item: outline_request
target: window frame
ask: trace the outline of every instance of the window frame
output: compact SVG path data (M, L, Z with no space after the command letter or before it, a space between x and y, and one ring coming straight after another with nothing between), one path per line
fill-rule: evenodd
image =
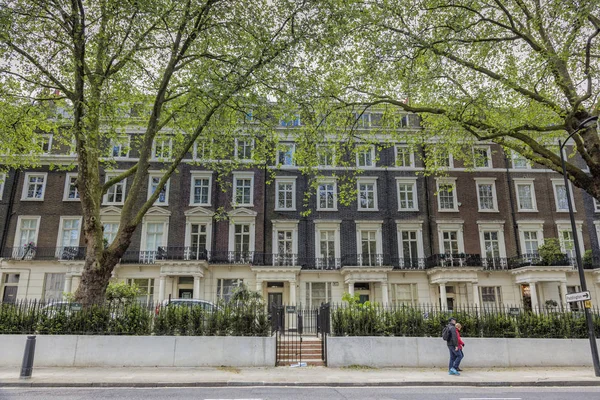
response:
M504 221L500 222L496 222L478 221L477 223L478 225L481 257L485 259L486 258L485 233L488 232L497 232L498 249L499 255L497 258L503 259L507 258L505 235L504 234Z
M404 241L402 235L403 232L416 232L417 255L418 263L419 267L425 267L424 261L425 257L424 253L423 232L423 223L419 221L412 222L404 220L396 220L397 241L398 251L398 256L400 261L400 265L404 267L404 260L405 260L403 248Z
M480 303L483 309L487 308L488 309L493 308L497 309L502 306L503 302L502 301L502 286L479 286L478 294ZM483 298L484 294L484 289L489 289L493 289L494 295L494 306L487 305L485 304L491 302L484 302Z
M296 166L295 153L296 147L295 143L285 142L280 142L277 147L276 157L276 165L279 167L292 167ZM286 154L291 152L290 157L290 163L280 163L280 158L282 154ZM288 148L285 152L282 147Z
M126 189L127 177L109 188L103 197L102 205L124 205L125 200L126 196ZM122 185L122 201L118 202L116 201L108 202L109 191L117 185ZM114 171L105 174L105 182L116 176L121 173L118 171Z
M274 211L296 211L296 181L297 177L287 176L279 176L275 178L275 204ZM291 192L292 196L291 201L292 199L292 205L288 208L284 208L280 207L280 195L279 184L289 184L292 183L292 190Z
M511 163L512 169L519 170L525 170L532 169L532 167L531 162L520 154L513 151L512 153L511 151ZM515 164L515 159L519 159L521 158L526 161L526 166L524 167L516 167Z
M159 183L163 176L163 173L157 173L149 170L148 177L148 184L147 199L148 201L154 192L152 191L153 185L153 179L158 177ZM165 184L163 189L165 192L165 201L163 202L160 201L160 193L159 195L153 204L155 206L169 206L169 197L170 181L170 177Z
M152 145L152 155L151 160L155 161L160 160L169 160L173 157L172 146L173 142L172 137L168 136L162 136L154 139ZM156 153L158 142L161 142L161 147L162 149L160 158L159 156L158 158ZM163 153L165 149L164 142L168 141L168 154L165 158L164 153Z
M499 212L497 195L495 182L497 178L474 178L476 186L476 191L478 207L478 212L491 213L495 213ZM491 185L492 203L493 208L489 209L483 209L480 194L480 185Z
M414 152L412 148L408 145L398 144L394 146L394 159L395 161L394 166L397 168L407 168L405 169L411 168L415 168L415 161ZM409 161L409 165L399 165L398 161L399 159L399 151L397 150L401 149L399 148L408 150Z
M475 145L477 146L473 146L472 150L473 154L473 167L478 170L493 169L492 155L491 150L491 146L487 145ZM484 150L486 154L485 160L486 160L488 165L482 166L480 166L476 163L478 163L478 159L476 156L476 152L480 151Z
M535 221L527 220L529 221L517 221L518 231L519 237L521 253L525 255L532 255L533 253L526 252L526 245L525 232L536 232L538 248L544 243L544 233L543 228L544 222L543 220Z
M48 178L48 172L26 172L24 178L24 185L23 185L21 201L44 201L47 184ZM36 197L31 198L27 197L28 193L29 185L29 178L32 176L43 177L41 192L41 198L34 198Z
M450 223L442 222L438 222L437 226L438 236L438 248L440 254L446 254L444 251L444 232L457 232L457 246L458 254L465 253L464 243L464 239L463 222Z
M568 201L565 196L565 200L567 203L567 208L563 209L559 209L559 203L557 187L560 186L565 186L564 179L560 178L561 179L552 179L552 183L554 196L555 210L557 212L569 212ZM571 198L571 202L574 214L576 212L576 208L574 198L573 191L573 187L570 181L569 184L569 194ZM566 186L565 188L565 195L566 193Z
M317 166L321 168L329 168L336 167L337 163L336 154L336 146L332 144L318 144L316 147L317 162ZM324 149L328 149L326 156L331 156L331 164L321 164L321 157L324 153L323 154Z
M316 206L317 211L338 211L338 206L337 183L337 179L322 179L317 182L316 199ZM330 208L325 207L321 207L320 200L320 185L327 185L330 184L333 186L333 206Z
M291 256L292 265L297 265L298 247L298 220L272 220L272 240L273 266L282 264L289 265L286 263L279 263L279 257L286 256ZM291 232L292 234L291 241L292 239L292 251L289 255L287 254L283 255L279 253L279 240L278 236L279 232Z
M356 221L356 233L358 262L357 263L359 266L383 266L383 259L378 256L383 256L383 250L382 229L383 221ZM375 232L375 262L373 265L369 262L364 263L364 258L362 244L362 232Z
M110 139L109 144L109 149L110 151L109 158L116 159L128 159L130 154L131 146L130 147L131 139L130 135L126 134L127 135L119 135L115 137ZM119 155L115 156L114 153L114 148L118 145L119 147ZM125 154L123 156L123 150L125 150Z
M396 190L398 210L399 212L408 211L419 211L418 197L417 182L417 178L401 177L396 177ZM400 186L406 184L412 184L413 208L402 208L401 204L400 191Z
M235 149L234 154L235 158L240 160L241 161L250 161L253 159L254 145L255 145L254 141L255 140L250 137L246 137L248 138L235 138ZM240 155L240 142L242 142L246 143L250 142L250 157L248 158L241 158ZM246 146L243 147L246 148Z
M58 251L59 247L61 250L67 247L80 247L81 242L82 220L82 216L60 216L60 220L57 238L56 245ZM65 246L62 242L62 234L65 228L65 220L74 220L78 221L79 226L77 232L77 246Z
M72 202L80 201L80 194L79 194L77 186L75 186L75 192L77 196L78 197L72 198L69 197L71 184L71 179L73 178L77 179L78 174L76 173L67 173L65 177L65 185L63 195L63 201Z
M321 248L321 237L320 233L323 231L334 231L334 256L336 267L340 265L341 261L341 254L340 231L341 221L337 220L334 221L330 220L314 220L315 232L315 259L322 259L320 248Z
M457 191L457 178L436 178L436 193L438 209L438 212L458 212L459 210ZM453 204L454 208L441 208L441 199L439 194L440 192L440 186L451 186L452 188L451 192L453 197Z
M361 144L357 145L356 152L356 168L375 168L377 165L376 158L376 150L375 145L369 144ZM371 165L360 165L360 155L369 151L371 158Z
M232 203L234 207L254 207L254 172L234 172L232 177L233 183ZM250 186L249 203L237 203L237 196L238 180L247 180L248 178L250 181Z
M213 171L203 171L201 172L197 171L193 171L190 176L190 199L189 206L211 206L212 202L212 179ZM195 179L208 179L208 186L207 203L195 202Z
M357 211L379 211L378 204L378 196L377 177L361 177L357 179ZM361 202L361 192L360 185L373 185L373 208L362 207Z
M53 134L41 134L39 137L44 139L44 143L48 143L48 150L45 152L42 146L40 146L40 154L44 156L47 156L52 154Z
M513 178L514 183L515 187L515 194L517 206L517 212L538 212L536 195L535 194L535 186L533 178ZM519 186L524 186L526 185L530 185L531 199L533 208L531 209L522 208L520 203L519 194Z
M21 238L22 224L24 220L36 220L36 227L34 235L35 240L32 240L37 248L38 244L41 219L41 216L29 215L19 215L17 219L17 223L14 240L13 242L14 248L20 248L24 246L20 241Z

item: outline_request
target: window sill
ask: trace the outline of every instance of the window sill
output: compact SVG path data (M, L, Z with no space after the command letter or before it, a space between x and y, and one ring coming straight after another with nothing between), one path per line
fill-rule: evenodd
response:
M438 212L459 212L459 210L457 209L438 209Z
M25 201L38 202L44 201L44 198L22 198L21 201Z
M203 207L211 207L211 203L190 203L189 206L192 207L202 206Z
M358 210L357 208L357 211L362 212L375 212L380 211L376 208L372 209L363 209L359 208Z
M398 212L417 212L420 210L417 208L408 208L404 209L400 208L399 207Z
M488 209L479 209L478 212L485 213L499 213L499 210L497 209L490 210Z
M275 211L285 212L296 211L296 208L274 208L274 212Z

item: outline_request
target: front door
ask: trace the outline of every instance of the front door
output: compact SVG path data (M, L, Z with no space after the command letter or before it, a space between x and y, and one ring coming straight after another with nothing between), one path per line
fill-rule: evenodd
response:
M182 299L191 299L193 296L193 289L179 289L179 298Z
M359 294L359 302L360 304L364 304L365 302L369 301L369 295L367 294Z
M2 298L2 302L5 303L15 303L16 301L17 292L18 288L17 286L5 286L4 288L4 292Z
M532 309L532 303L530 290L530 286L528 285L521 285L522 298L523 302L523 307L525 311L531 311Z
M283 293L268 293L268 309L271 310L273 306L281 306L283 303Z

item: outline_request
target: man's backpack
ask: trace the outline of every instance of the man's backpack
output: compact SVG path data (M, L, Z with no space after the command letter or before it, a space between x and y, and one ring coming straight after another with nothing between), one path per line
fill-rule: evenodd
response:
M443 329L442 333L442 337L444 341L448 341L451 337L450 325L446 325Z

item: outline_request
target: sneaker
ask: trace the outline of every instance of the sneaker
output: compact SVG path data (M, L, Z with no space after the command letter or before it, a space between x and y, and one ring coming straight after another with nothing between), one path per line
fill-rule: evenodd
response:
M457 371L461 372L464 371L460 368L456 368Z
M455 368L451 368L449 372L449 375L460 375L460 374Z

